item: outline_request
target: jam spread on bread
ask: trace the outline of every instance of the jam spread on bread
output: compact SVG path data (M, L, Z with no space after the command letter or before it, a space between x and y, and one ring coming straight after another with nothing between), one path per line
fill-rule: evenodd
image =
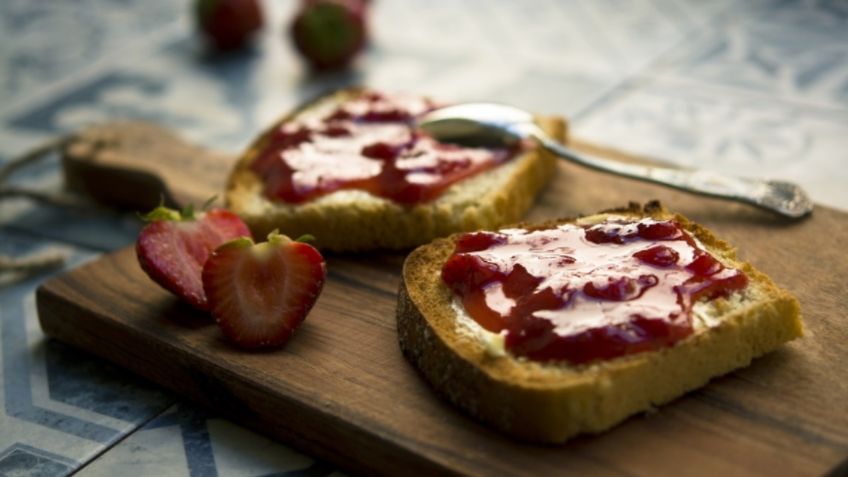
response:
M543 230L508 229L497 232L478 232L463 234L458 240L454 251L442 268L442 279L460 299L468 315L488 331L503 334L506 349L514 355L537 361L563 361L578 364L663 348L671 345L693 333L692 308L696 301L724 297L747 286L748 280L743 271L726 267L704 249L674 220L613 218L593 225L566 224Z
M264 194L270 199L299 204L341 189L358 189L403 204L411 205L435 199L450 185L508 160L516 155L517 149L495 149L469 148L440 143L414 127L414 118L437 107L429 100L414 96L388 95L375 92L366 92L322 115L284 122L266 137L263 147L252 164L252 169L264 182Z

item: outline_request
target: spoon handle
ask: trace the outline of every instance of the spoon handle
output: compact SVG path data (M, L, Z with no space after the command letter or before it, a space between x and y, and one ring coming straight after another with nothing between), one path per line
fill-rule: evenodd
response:
M801 218L813 210L813 203L801 187L790 182L741 178L706 170L683 169L638 165L603 159L580 153L554 140L535 126L528 134L548 150L564 159L601 171L643 181L655 183L692 193L748 203L793 219Z

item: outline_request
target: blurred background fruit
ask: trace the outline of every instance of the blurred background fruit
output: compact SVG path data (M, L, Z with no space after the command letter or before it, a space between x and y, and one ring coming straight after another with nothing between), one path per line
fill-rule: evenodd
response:
M222 51L237 49L246 45L253 35L263 27L263 14L257 0L195 0L195 16L198 28L211 45Z
M367 39L366 4L363 0L304 0L291 22L290 33L297 50L311 67L317 70L328 70L344 68L349 65L359 51L363 49Z

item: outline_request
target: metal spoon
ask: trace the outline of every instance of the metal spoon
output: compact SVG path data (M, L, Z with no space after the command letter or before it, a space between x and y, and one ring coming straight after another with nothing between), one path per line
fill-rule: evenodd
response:
M441 141L486 146L508 146L524 139L532 139L546 149L562 158L597 170L635 179L659 184L692 193L748 203L793 219L803 217L812 211L813 203L801 187L790 182L741 178L705 170L659 167L630 164L589 156L574 150L554 140L534 123L532 114L511 106L493 103L465 103L438 109L421 117L418 122L419 127Z

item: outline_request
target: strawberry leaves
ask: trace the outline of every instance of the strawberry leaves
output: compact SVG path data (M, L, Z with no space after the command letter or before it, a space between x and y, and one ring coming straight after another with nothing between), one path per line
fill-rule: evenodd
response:
M250 236L250 231L237 215L223 209L213 209L196 214L193 207L188 206L179 212L161 205L142 217L148 223L141 232L136 243L137 256L142 269L158 284L194 307L203 310L208 309L206 297L202 287L201 274L202 268L211 252L221 244L237 237Z

